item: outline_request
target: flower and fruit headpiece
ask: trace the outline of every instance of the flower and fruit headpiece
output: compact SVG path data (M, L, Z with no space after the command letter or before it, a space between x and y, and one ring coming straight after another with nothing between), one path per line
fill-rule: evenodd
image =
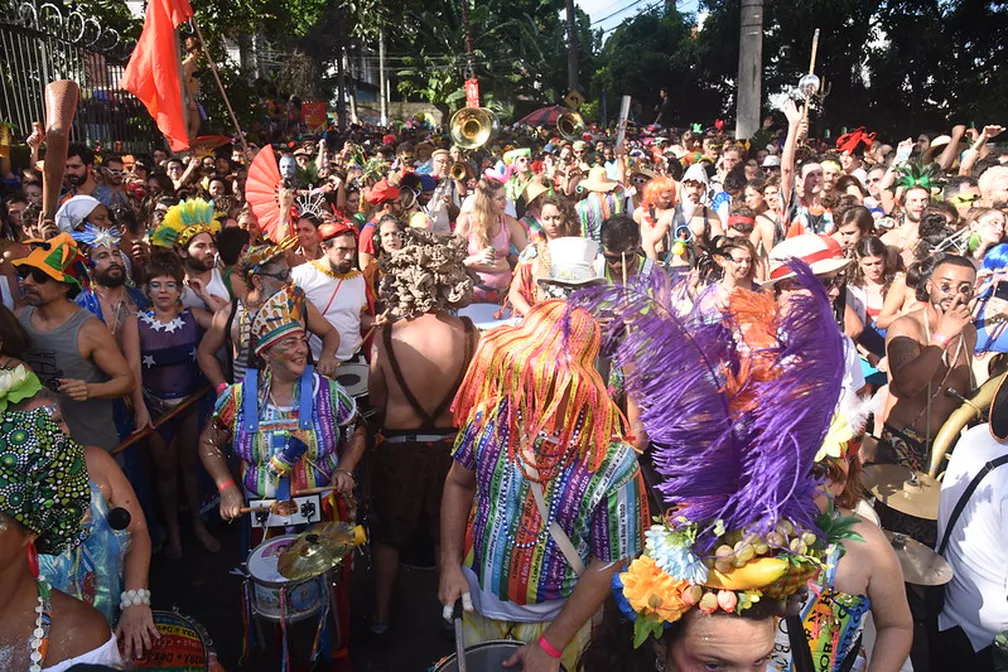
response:
M641 406L641 422L652 442L651 455L658 481L649 485L666 511L646 533L645 553L613 578L613 589L623 612L634 620L636 647L694 608L710 613L743 611L761 599L781 600L797 592L821 569L832 545L849 533L849 524L821 515L813 500L821 483L812 468L838 403L843 371L843 345L826 292L806 264L796 260L791 264L806 291L791 293L785 309L779 307L771 293L733 292L721 323L706 324L695 315L675 314L673 298L677 293L664 274L642 275L624 286L592 287L573 296L573 304L596 314L608 328L603 351L613 353L613 364L624 370L627 392Z

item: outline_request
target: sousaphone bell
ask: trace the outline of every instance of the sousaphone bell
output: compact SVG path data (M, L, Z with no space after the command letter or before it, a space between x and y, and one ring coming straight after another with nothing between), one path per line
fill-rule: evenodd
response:
M454 144L464 150L471 150L481 147L489 141L499 125L496 115L486 107L465 107L455 112L449 122L449 133Z
M581 140L585 129L585 123L583 117L578 113L574 111L571 111L560 114L557 120L556 125L557 132L565 139L569 141Z

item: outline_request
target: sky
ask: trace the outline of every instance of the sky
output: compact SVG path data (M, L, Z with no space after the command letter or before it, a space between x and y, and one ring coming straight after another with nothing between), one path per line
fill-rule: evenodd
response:
M658 4L662 0L576 0L576 4L592 18L592 28L600 28L604 31L603 40L607 38L613 29L626 19L631 18L637 13L649 9ZM698 0L676 0L679 11L686 13L696 13L698 5Z

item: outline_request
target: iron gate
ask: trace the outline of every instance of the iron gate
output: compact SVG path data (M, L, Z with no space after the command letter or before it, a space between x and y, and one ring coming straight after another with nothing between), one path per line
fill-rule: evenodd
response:
M119 35L112 29L104 28L93 18L85 16L75 9L68 10L47 2L39 3L24 0L0 18L0 120L13 125L12 140L17 143L29 135L34 121L44 122L43 90L47 83L61 79L73 80L80 86L80 99L72 130L72 140L94 147L99 143L107 150L135 153L148 153L161 137L148 113L137 98L117 87L132 47L121 43Z

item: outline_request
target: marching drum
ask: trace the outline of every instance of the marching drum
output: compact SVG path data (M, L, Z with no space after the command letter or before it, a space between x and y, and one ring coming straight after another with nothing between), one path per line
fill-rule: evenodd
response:
M278 558L294 541L298 535L288 534L266 540L252 551L247 562L248 579L251 583L250 600L252 610L255 615L272 622L294 623L313 617L321 611L326 597L325 575L301 581L292 581L281 575L278 569Z
M503 662L510 658L524 643L511 640L493 640L465 648L465 665L468 672L509 672L515 668L503 668ZM431 672L458 672L457 655L453 654L437 662ZM566 672L562 664L560 668L561 672Z
M223 669L218 661L210 639L205 629L197 622L174 611L152 610L153 618L159 635L145 655L132 661L132 669L143 670L154 670L164 672L218 672Z

